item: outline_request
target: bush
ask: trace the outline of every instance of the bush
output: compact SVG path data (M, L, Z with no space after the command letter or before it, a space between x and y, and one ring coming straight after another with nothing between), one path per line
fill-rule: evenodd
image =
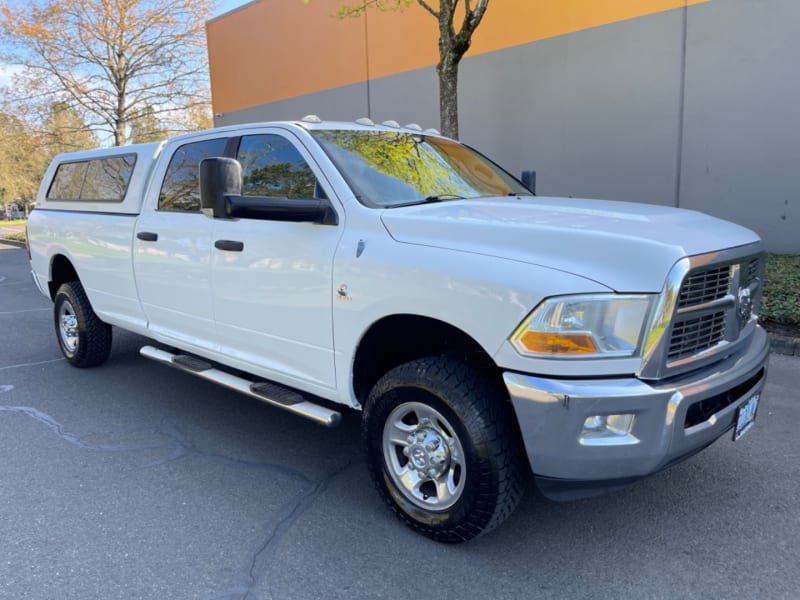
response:
M794 254L767 254L763 299L759 317L763 320L770 320L781 323L800 326L800 255Z

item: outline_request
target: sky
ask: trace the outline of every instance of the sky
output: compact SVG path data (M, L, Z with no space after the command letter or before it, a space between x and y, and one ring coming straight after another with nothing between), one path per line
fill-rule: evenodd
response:
M214 17L218 16L228 12L234 9L249 3L252 0L220 0L217 5L214 11Z

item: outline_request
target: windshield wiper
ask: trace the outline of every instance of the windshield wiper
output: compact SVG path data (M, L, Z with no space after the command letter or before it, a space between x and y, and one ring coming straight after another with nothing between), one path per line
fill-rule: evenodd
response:
M423 199L402 203L392 205L387 208L393 208L417 205L440 202L448 200L452 200L465 199L465 197L455 194L449 194L432 195L428 196Z

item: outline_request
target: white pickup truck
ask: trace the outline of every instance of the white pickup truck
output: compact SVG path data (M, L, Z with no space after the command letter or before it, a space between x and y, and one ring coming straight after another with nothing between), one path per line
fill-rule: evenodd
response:
M440 542L463 542L502 523L519 501L524 476L532 471L543 494L556 500L583 497L623 486L693 455L727 433L735 440L752 426L767 373L768 339L757 323L763 267L763 245L753 231L695 212L644 204L537 197L501 168L470 148L412 125L322 122L312 117L301 121L234 126L181 136L164 142L60 155L48 169L27 227L32 273L39 290L54 302L56 339L68 361L78 368L99 365L109 356L113 325L154 339L140 354L327 425L337 424L342 408L361 410L363 439L371 475L380 494L404 523Z

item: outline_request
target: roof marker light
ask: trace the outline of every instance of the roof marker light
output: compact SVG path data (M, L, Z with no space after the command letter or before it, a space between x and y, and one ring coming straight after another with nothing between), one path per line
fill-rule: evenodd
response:
M319 116L311 114L304 116L301 120L302 122L313 123L322 123L322 121Z
M422 131L422 127L416 123L412 123L405 125L404 128L407 129L418 131Z
M424 133L428 133L436 135L441 135L440 131L434 128L429 128L424 131Z
M356 120L355 123L362 125L370 126L374 126L375 124L372 120L366 117L363 117Z
M388 120L383 122L382 123L383 126L395 128L400 128L400 126L398 122L394 120Z

